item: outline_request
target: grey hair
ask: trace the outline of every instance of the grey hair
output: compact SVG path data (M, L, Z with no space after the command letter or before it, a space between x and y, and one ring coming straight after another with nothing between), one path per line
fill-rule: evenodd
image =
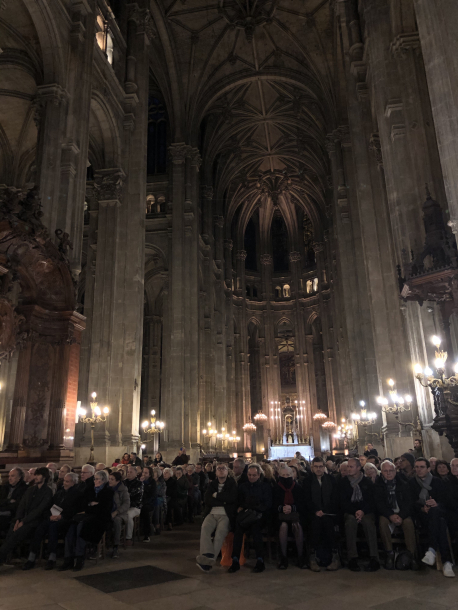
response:
M90 475L94 475L95 471L95 467L89 464L84 464L82 467L82 471L84 467L85 468L92 474Z
M163 474L165 474L167 472L171 474L172 477L174 473L173 472L172 468L166 468L163 470Z
M386 464L387 464L396 470L394 463L389 460L384 460L381 465L380 468L381 468Z
M66 476L70 476L72 479L75 486L77 484L79 479L77 474L73 472L70 472L65 475Z
M239 464L245 466L245 460L242 458L236 458L233 463L234 464L238 463Z
M261 464L255 463L251 463L248 467L248 471L251 469L255 469L257 470L259 475L261 476L263 473L262 469L260 465Z
M366 472L373 469L378 473L380 473L379 472L375 465L369 462L368 462L364 465L363 469L365 473Z
M14 470L17 472L21 480L25 479L24 478L24 472L21 468L17 467L13 467L10 472Z
M281 471L286 471L290 477L294 475L293 474L292 470L289 466L285 465L286 466L280 466L278 470L279 473L283 472Z
M96 477L94 478L98 478L102 480L104 484L108 482L108 473L104 470L100 470L102 471L97 471L94 476Z

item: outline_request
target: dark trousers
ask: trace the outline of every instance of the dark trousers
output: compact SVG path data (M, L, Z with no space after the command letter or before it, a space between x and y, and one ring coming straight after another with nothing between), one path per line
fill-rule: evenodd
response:
M141 528L143 535L149 537L151 533L151 518L154 511L154 507L150 506L143 506L141 510L140 517Z
M194 496L192 495L188 495L187 499L187 503L186 507L187 511L187 518L189 521L193 521L194 511L195 505Z
M337 548L334 517L328 516L318 517L314 514L309 523L309 530L311 550L315 551L319 547L320 543L325 547L332 550Z
M175 512L176 506L176 501L175 499L167 498L167 511L166 522L170 525L173 521L173 517Z
M25 524L17 530L13 532L14 523L12 523L8 532L6 540L0 548L0 564L4 562L7 558L10 553L25 540L31 536L37 526L36 524Z
M443 563L451 561L451 554L448 541L447 530L446 511L439 507L433 507L426 513L421 512L419 518L422 529L428 529L429 546L435 550L440 552L442 561Z
M81 531L84 524L84 520L78 523L74 522L71 523L65 539L65 558L80 557L84 557L86 548L86 541L81 538Z
M251 533L257 558L264 558L264 547L262 535L263 524L263 520L258 520L249 528L241 528L238 524L236 527L234 536L232 557L240 559L240 557L243 541L243 535Z
M0 534L4 532L6 533L9 529L10 525L13 520L11 516L4 515L0 515Z
M359 524L354 515L348 514L344 514L346 539L348 558L350 559L358 557L357 544L357 533ZM361 523L367 543L369 547L370 556L378 559L378 555L377 534L374 514L370 513L364 515L361 521Z
M47 552L51 553L57 553L58 542L59 538L65 538L69 527L70 523L62 520L58 521L52 521L48 520L42 522L36 529L30 545L30 552L35 553L37 556L39 554L42 541L48 538Z

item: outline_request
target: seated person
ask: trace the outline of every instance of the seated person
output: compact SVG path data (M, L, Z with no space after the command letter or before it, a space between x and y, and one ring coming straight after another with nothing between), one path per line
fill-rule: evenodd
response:
M130 454L126 453L124 453L120 463L122 464L120 465L129 465L130 463L131 457L130 459Z
M335 527L338 510L338 493L337 480L330 474L326 474L323 458L315 456L311 465L312 473L304 485L307 519L309 526L311 552L310 557L310 570L317 572L321 571L316 559L316 550L320 544L332 552L332 560L326 569L330 571L337 570L340 566Z
M143 498L140 519L142 525L143 537L144 535L143 542L146 543L150 541L151 529L151 515L154 511L157 493L156 488L156 482L154 478L153 469L149 466L145 466L142 471L142 475L140 480L143 484Z
M450 463L451 473L446 480L447 486L445 497L445 506L447 513L447 522L451 537L456 539L458 535L458 458L453 458Z
M216 479L210 483L205 494L204 503L204 518L201 529L200 544L200 554L196 559L197 566L204 572L210 572L218 556L224 541L231 528L235 518L236 505L238 492L237 484L234 478L228 477L228 466L224 463L218 463L216 470Z
M378 470L374 464L368 461L365 465L363 469L364 475L368 478L374 483L379 475L379 471Z
M367 457L364 455L362 455L358 457L361 467L362 470L367 462Z
M70 526L65 539L65 547L64 562L59 571L64 571L71 568L75 571L80 571L84 566L87 542L96 547L112 522L111 512L112 514L114 492L108 485L108 474L104 469L94 474L94 488L86 491L78 504L82 510L76 514Z
M186 509L187 503L188 493L190 486L190 484L186 476L184 476L183 467L179 466L176 469L177 491L177 497L175 509L175 525L183 525L183 513Z
M374 465L377 469L378 471L380 468L380 460L377 456L371 455L367 457L367 461L366 464L370 464Z
M22 498L28 487L26 482L24 480L24 471L19 468L14 468L10 470L8 477L8 483L4 484L0 486L0 533L6 533L10 526L12 521L15 520L15 514Z
M34 479L36 468L33 467L26 471L24 475L24 480L28 486L33 486L34 484Z
M436 564L436 552L440 550L444 577L455 577L452 564L451 553L448 542L446 515L446 502L447 484L438 477L434 477L430 471L430 462L425 458L416 458L415 463L415 476L409 482L414 504L414 514L417 525L422 529L427 530L429 539L429 548L422 560L425 564L432 566Z
M57 489L56 491L62 488L63 486L63 482L65 475L71 472L71 469L69 465L66 464L62 466L61 467L58 472L58 476L57 483L56 482Z
M94 487L94 477L95 469L91 464L86 464L82 466L80 478L80 483L78 484L78 488L83 495L87 491L91 491Z
M33 536L30 546L28 560L21 569L26 570L32 569L35 565L36 556L40 553L41 544L47 538L48 563L45 569L50 570L55 568L57 548L59 538L65 538L72 520L78 509L79 500L81 495L77 485L78 481L78 476L74 473L67 473L64 478L62 487L56 493L52 499L52 507L59 507L61 510L60 514L53 515L50 510L45 518L38 526Z
M195 468L193 464L187 464L186 469L186 477L190 485L188 492L187 511L187 519L189 523L194 523L194 515L197 503L200 501L200 492L199 487L200 483L200 479L199 475L195 472Z
M132 539L134 523L134 518L140 514L142 505L143 495L143 483L138 480L136 466L130 465L127 471L127 475L123 482L129 492L130 500L130 507L127 512L120 515L121 519L126 523L126 546L132 546Z
M178 454L172 462L173 467L174 466L180 466L178 465L186 466L189 462L189 457L186 453L186 448L182 446L179 450Z
M400 458L398 466L400 473L404 476L406 480L410 480L410 479L415 477L416 473L415 472L414 463L415 465L415 459L412 453L407 452L402 454Z
M131 452L130 456L130 460L129 464L135 466L135 467L138 466L142 467L142 461L137 455L137 453L133 452Z
M51 505L52 496L52 492L48 485L48 480L50 473L48 468L42 467L35 470L35 482L33 486L28 488L24 494L20 502L15 515L15 521L11 523L6 540L0 548L0 565L5 562L9 554L22 542L31 536L43 519L48 510Z
M119 558L118 549L120 542L123 519L122 516L126 514L130 507L130 497L127 488L122 481L122 475L120 471L110 473L108 483L113 492L114 509L111 514L113 522L112 521L113 531L113 547L112 558Z
M57 483L58 478L57 465L56 463L48 463L46 467L51 471L51 475L50 480L51 480L55 483Z
M95 467L95 471L98 472L98 471L106 469L106 465L103 463L97 463Z
M232 560L232 564L228 571L230 574L240 570L240 565L239 560L243 542L243 535L251 532L253 539L257 558L257 562L253 572L258 573L265 571L262 530L272 506L272 494L270 485L263 482L260 478L262 471L260 464L250 464L247 472L248 482L238 484L237 513L233 547ZM254 518L256 519L250 523L243 523L243 519Z
M349 569L353 571L360 571L358 560L357 541L358 524L362 525L365 537L369 547L370 561L367 571L377 571L380 567L378 556L377 535L375 521L375 508L373 498L373 482L362 474L359 458L349 458L347 468L347 476L340 481L339 490L340 508L344 515L346 542L349 561Z
M416 552L416 540L414 523L412 519L413 505L409 484L401 475L397 473L394 464L386 459L382 464L380 477L375 481L374 490L374 499L377 512L379 516L379 531L386 554L385 569L391 570L395 569L393 548L391 536L396 526L401 526L403 531L407 548L412 555L411 570L419 570Z
M243 458L236 458L233 463L233 472L235 479L238 484L244 483L248 481L247 472L247 467Z
M443 480L447 479L451 473L451 471L449 463L445 460L437 460L436 464L435 473L431 473L435 476Z
M172 523L174 520L174 514L176 506L177 494L177 482L173 475L172 468L165 468L163 471L163 477L166 484L167 509L166 520L168 532L172 530Z
M288 568L287 550L288 534L292 534L295 539L298 557L298 566L303 570L306 566L306 562L304 556L304 538L301 520L304 516L305 510L305 503L303 489L293 478L291 467L284 466L279 469L279 478L273 490L273 510L277 519L281 556L278 568L283 570ZM265 485L270 483L266 482Z

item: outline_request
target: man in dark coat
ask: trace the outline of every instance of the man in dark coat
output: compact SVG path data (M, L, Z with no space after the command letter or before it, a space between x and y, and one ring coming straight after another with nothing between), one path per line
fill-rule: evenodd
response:
M438 477L434 477L430 471L430 462L425 458L418 458L415 462L415 476L410 479L409 483L414 503L414 515L417 526L428 532L429 542L429 547L422 560L426 564L432 566L436 564L436 551L440 550L444 576L449 577L455 576L451 559L451 553L448 542L446 515L446 500L447 484Z
M142 467L143 465L142 461L137 455L135 452L131 452L130 457L130 464L136 467L138 466Z
M49 554L46 570L50 570L55 567L58 542L59 538L65 538L72 520L78 509L81 494L77 486L78 480L78 476L74 473L67 473L64 478L62 486L53 496L51 505L52 509L36 529L30 545L28 561L23 565L23 570L27 570L32 569L35 565L36 556L39 554L42 542L47 538L48 540L47 550Z
M0 486L0 532L6 532L15 518L16 511L22 498L28 487L24 479L24 473L22 469L18 468L14 468L9 472L8 483Z
M81 475L80 477L81 481L78 485L78 488L81 494L83 494L87 491L91 492L94 487L94 478L95 470L94 466L88 464L82 465Z
M402 526L407 548L412 556L411 568L415 570L419 569L416 553L416 540L414 523L412 519L413 511L413 503L409 484L401 475L397 473L394 464L386 459L381 466L381 476L376 479L373 490L376 509L379 516L379 531L386 554L385 568L391 570L395 568L392 540L392 526Z
M307 520L309 528L311 552L310 559L310 570L320 572L315 553L320 543L332 553L332 560L326 569L330 571L338 570L340 564L335 529L336 519L338 511L338 497L337 480L333 475L325 473L325 466L323 458L315 457L311 463L312 475L304 480L304 487L307 515Z
M232 565L229 569L229 573L234 573L240 569L240 565L239 561L243 540L243 535L251 531L255 548L257 558L257 562L253 572L258 573L265 571L262 531L263 525L272 506L272 490L269 483L264 483L260 478L262 470L259 464L251 464L248 468L248 482L240 484L238 486L237 510L239 514L237 515L233 547ZM257 512L256 520L248 525L244 525L241 519L254 515ZM250 510L250 514L245 512Z
M447 515L447 524L452 538L456 538L458 534L458 458L453 458L450 463L451 473L446 480L446 485L445 504Z
M234 523L238 490L235 480L228 476L228 466L224 463L218 463L216 470L216 479L210 483L206 491L204 501L204 519L202 524L200 542L200 554L196 559L197 566L204 572L210 572L221 549L223 542Z
M48 481L50 476L49 469L42 467L35 470L34 481L34 485L25 492L20 503L15 516L15 522L11 524L6 540L0 548L0 565L5 562L7 557L22 541L26 539L32 534L43 519L44 515L51 505L52 495L52 491L48 485Z
M378 452L377 451L371 443L369 443L368 442L366 451L364 453L365 456L368 457L372 455L377 457L378 456Z
M248 478L247 474L248 468L243 458L236 458L233 463L233 471L236 481L238 485L248 482Z
M189 461L189 457L186 453L186 449L185 447L181 447L176 458L172 461L172 466L176 466L180 465L185 466L187 465Z
M356 458L349 458L347 468L347 476L339 481L339 492L340 508L344 515L345 531L350 571L360 571L358 560L357 541L358 524L362 525L365 537L369 547L370 559L368 571L377 571L380 567L378 556L377 535L375 521L375 508L373 498L373 482L362 474L360 460Z

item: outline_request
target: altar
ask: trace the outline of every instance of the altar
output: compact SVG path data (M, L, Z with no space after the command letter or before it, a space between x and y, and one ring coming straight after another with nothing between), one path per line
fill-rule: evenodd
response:
M269 459L273 460L276 459L294 458L296 452L300 452L309 462L314 456L313 446L302 444L288 443L286 444L273 444L270 448L269 455Z

